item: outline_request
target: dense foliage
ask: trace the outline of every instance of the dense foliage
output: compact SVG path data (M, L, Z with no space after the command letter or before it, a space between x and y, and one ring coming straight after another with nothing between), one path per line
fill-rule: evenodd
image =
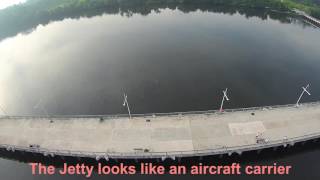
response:
M238 6L242 6L256 8L263 8L267 7L275 9L287 10L296 8L304 11L317 17L320 17L320 0L28 0L25 4L21 5L17 5L13 7L8 8L4 10L0 11L0 21L5 16L19 16L23 15L32 16L42 14L49 14L51 15L61 13L71 13L77 11L91 10L93 9L111 7L117 7L135 5L162 4L200 4L221 5Z
M69 17L90 16L105 13L124 13L127 15L131 13L137 12L141 14L148 14L152 10L157 10L160 8L169 8L173 9L177 8L181 10L188 9L192 6L205 9L206 10L215 8L220 6L253 9L274 9L283 11L287 11L295 9L300 9L316 17L320 18L320 0L27 0L27 2L22 4L13 6L0 11L0 25L1 29L0 36L0 40L6 37L13 36L20 32L28 31L40 24L46 24L51 21L64 19L64 18Z
M298 9L304 11L309 14L315 17L320 18L320 0L283 0L283 3L290 9Z

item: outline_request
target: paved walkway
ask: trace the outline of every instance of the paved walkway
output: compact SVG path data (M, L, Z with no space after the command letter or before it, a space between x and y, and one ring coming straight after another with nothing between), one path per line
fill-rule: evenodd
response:
M191 156L193 152L202 152L213 153L215 149L232 149L236 151L238 147L246 146L255 148L274 143L289 140L292 138L302 137L310 135L316 135L320 133L320 103L305 104L297 108L293 106L273 108L272 109L264 108L257 110L240 111L223 113L181 114L183 115L134 117L132 120L125 117L111 118L101 121L98 117L76 118L36 118L6 118L4 117L0 119L0 145L7 146L16 146L26 150L55 152L53 153L58 154L59 150L68 150L63 152L74 153L81 151L86 156L97 154L105 154L110 157L113 153L119 156L128 156L133 157L135 154L141 156L154 156L158 153L159 155L170 154L177 156L185 154L181 156ZM39 145L40 149L29 148L31 145ZM261 134L258 138L264 141L257 144L257 134Z
M317 19L311 16L310 16L306 13L302 11L296 10L295 8L294 12L298 13L298 14L303 16L311 21L312 21L318 25L320 25L320 20Z

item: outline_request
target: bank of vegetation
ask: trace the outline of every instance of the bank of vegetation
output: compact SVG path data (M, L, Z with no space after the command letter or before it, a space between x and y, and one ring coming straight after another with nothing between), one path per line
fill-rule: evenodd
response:
M13 36L20 32L25 32L30 30L40 24L46 24L52 21L61 20L70 17L91 16L106 13L111 14L124 13L127 15L131 13L139 13L144 15L149 14L151 9L156 11L162 8L179 9L187 12L194 7L204 10L216 12L220 12L219 7L225 7L241 9L260 9L261 12L266 9L273 9L283 11L289 11L295 9L301 10L317 18L320 18L320 0L27 0L27 2L25 3L9 7L0 11L0 25L1 29L0 34L0 40L7 37Z
M291 10L296 9L301 10L312 16L317 17L315 18L320 18L320 0L282 0L282 2L287 8Z
M10 14L32 13L36 14L40 12L46 12L51 14L64 12L69 11L88 10L96 8L119 6L135 5L139 4L143 5L154 4L207 4L223 5L236 6L242 6L258 8L262 8L266 7L278 9L284 9L291 10L295 8L301 10L319 17L320 7L320 0L27 0L27 2L23 4L17 5L0 11L0 15L3 15L4 12L10 11Z
M74 11L91 10L91 9L107 7L126 6L134 5L163 4L207 4L235 6L242 6L256 8L263 8L267 7L276 9L287 10L299 9L315 17L320 18L320 0L29 0L23 5L19 5L6 10L14 14L19 14L18 10L30 13L35 13L46 12L51 14L71 12Z

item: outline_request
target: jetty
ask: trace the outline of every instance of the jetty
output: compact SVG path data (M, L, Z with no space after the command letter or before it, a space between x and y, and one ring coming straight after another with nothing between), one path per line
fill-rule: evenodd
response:
M294 11L294 12L303 17L308 21L317 26L318 27L320 27L320 20L313 17L302 11L296 9L292 11Z
M197 157L226 154L230 155L234 153L241 154L247 151L259 151L266 148L293 146L297 143L313 140L317 140L320 136L320 102L314 102L299 105L286 105L236 109L230 109L223 112L213 110L213 111L182 112L172 113L132 115L132 119L126 115L100 116L45 116L41 117L21 116L0 116L0 148L9 151L17 151L41 154L45 156L65 156L94 158L98 160L121 159L172 159L188 157Z

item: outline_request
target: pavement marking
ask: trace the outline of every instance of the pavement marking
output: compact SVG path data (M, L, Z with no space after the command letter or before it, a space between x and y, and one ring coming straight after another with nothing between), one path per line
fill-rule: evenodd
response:
M230 123L228 124L230 132L231 132L232 136L245 135L251 134L255 134L262 133L266 131L266 129L261 121L256 121L252 122L236 123Z

